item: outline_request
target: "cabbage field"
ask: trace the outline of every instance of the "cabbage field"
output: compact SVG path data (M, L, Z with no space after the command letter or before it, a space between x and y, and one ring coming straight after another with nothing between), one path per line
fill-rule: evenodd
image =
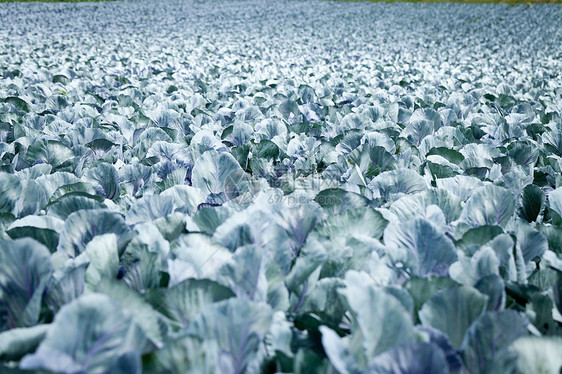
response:
M290 0L134 0L98 3L1 3L0 10L0 373L324 373L358 374L559 373L562 366L562 7L558 5L515 6L484 4L375 3Z

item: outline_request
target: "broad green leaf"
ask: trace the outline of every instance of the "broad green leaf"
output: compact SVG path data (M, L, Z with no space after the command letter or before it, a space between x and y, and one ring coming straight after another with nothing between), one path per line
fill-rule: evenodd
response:
M281 152L278 146L270 140L264 139L265 140L261 140L258 144L258 155L260 158L271 159L277 159Z
M146 337L150 342L152 346L143 347L143 351L157 349L163 347L164 333L161 320L161 316L148 302L144 300L142 296L123 283L115 280L107 279L103 279L97 286L95 292L107 295L125 311L133 316L133 320L140 328Z
M14 210L15 206L23 191L23 187L21 182L18 176L11 174L4 173L0 173L0 212L6 213L10 213Z
M323 325L319 329L322 334L322 344L325 352L334 368L341 374L349 374L360 373L361 371L352 355L349 353L346 341L340 337L332 330Z
M55 313L64 305L78 298L84 293L85 285L84 276L88 263L83 260L86 260L82 258L77 260L69 259L61 266L56 269L47 286L45 293L45 302L50 309Z
M9 329L17 327L27 327L32 326L38 321L43 293L52 272L50 254L47 248L33 239L25 238L21 239L0 241L0 307L6 311L7 318L0 326L0 330Z
M504 188L493 185L487 185L477 190L468 200L463 210L461 219L474 227L485 225L495 225L505 227L513 214L515 209L515 205L516 201L514 196L511 192Z
M483 245L487 243L499 235L503 233L502 227L497 226L483 225L467 230L463 235L461 239L456 242L456 247L462 250L467 249L472 246L479 246Z
M309 287L304 287L304 283L314 272L318 273L318 269L327 259L327 254L325 249L313 235L301 250L292 267L290 272L285 277L284 282L289 291L300 296L303 289Z
M347 238L351 236L363 235L375 238L381 237L388 223L379 212L371 208L358 208L353 210L348 210L341 214L334 214L327 217L322 226L320 226L315 230L319 233L334 239L343 238Z
M460 169L443 158L439 156L430 156L426 161L427 168L429 169L429 175L431 175L433 179L439 179L450 178L459 175Z
M375 374L403 374L424 373L447 374L449 373L447 361L444 353L439 347L431 343L415 342L417 343L403 343L396 346L373 359L364 373Z
M49 327L47 324L40 324L35 326L24 328L16 328L0 333L0 361L9 361L18 360L26 354L34 351L43 339Z
M458 287L450 287L439 292L434 295L424 304L419 313L419 318L424 326L431 326L445 333L450 338L452 346L458 349L461 347L462 341L465 333L474 320L486 310L487 296L483 295L476 290L466 286L460 286Z
M457 285L457 283L448 277L443 277L429 276L431 277L423 278L413 277L406 282L403 287L410 293L414 302L414 314L417 320L419 310L422 308L423 304L439 291L452 286Z
M442 233L439 230L435 225L426 219L422 218L418 218L402 223L390 223L386 228L384 232L384 241L385 245L388 249L388 254L395 263L401 262L410 269L413 274L424 277L430 275L447 275L449 266L457 259L457 254L451 240Z
M132 234L134 237L128 244L121 257L121 265L124 272L122 279L127 285L138 292L144 293L149 289L160 286L163 274L161 273L162 266L170 251L170 245L164 238L155 225L149 222L136 225Z
M265 272L267 264L267 260L263 252L259 247L252 245L248 245L237 249L232 258L232 262L227 263L220 268L217 276L220 283L226 285L233 290L238 298L247 300L267 302L267 297L268 285Z
M536 163L539 156L540 150L535 146L519 143L521 144L516 144L513 148L509 150L508 154L513 160L516 164L523 166L532 166Z
M536 221L539 215L543 209L546 200L546 196L542 189L536 185L532 184L525 187L522 192L520 202L519 215L528 222Z
M84 256L88 259L89 263L85 273L85 285L89 290L94 291L99 283L103 280L116 279L119 269L118 244L116 234L107 234L105 235L99 235L93 238L86 246L85 250L81 256Z
M545 145L546 150L553 152L562 157L562 126L559 122L551 126L547 129L550 130L543 133L541 137L542 141Z
M459 197L462 201L466 201L474 192L477 189L482 186L483 186L483 182L477 178L465 175L459 175L451 178L439 179L436 180L436 184L438 188L446 190L451 193Z
M266 336L265 341L266 349L271 352L277 352L288 358L294 357L294 355L291 347L292 343L293 333L292 328L293 324L287 318L284 311L278 311L274 313L272 324L268 333Z
M296 354L293 364L292 371L296 374L311 374L328 372L330 369L329 362L325 359L324 355L317 353L313 350L308 348L300 348Z
M183 212L192 215L196 212L199 205L205 201L205 197L203 193L199 190L191 186L181 185L177 185L167 189L160 194L160 196L171 196L174 202L174 206Z
M367 360L376 355L383 352L401 342L410 341L413 337L413 325L410 317L407 312L394 297L390 295L381 288L377 287L367 274L353 271L349 271L346 275L346 288L339 291L346 299L353 316L352 335L361 346L363 350L360 356Z
M361 185L365 185L364 181L372 179L375 176L386 170L391 169L395 161L393 155L386 151L385 147L375 146L365 146L350 153L348 157L348 163L355 166L355 172L348 178L348 182L350 182Z
M562 253L561 249L562 247L562 227L558 227L550 225L543 224L536 227L544 234L548 241L549 249L558 253Z
M200 231L209 235L213 235L216 229L230 217L233 213L232 209L231 209L223 205L221 206L200 206L192 217L193 222L197 225L197 229L189 231Z
M402 168L382 173L377 176L369 183L369 187L373 190L375 197L380 197L385 200L390 200L394 195L401 194L411 194L427 190L427 185L424 179L416 172L414 170Z
M18 97L14 96L9 96L2 100L6 103L8 103L14 105L17 110L20 111L25 112L29 112L30 110L30 105L24 100Z
M135 203L128 211L126 215L126 220L127 224L132 225L143 222L152 221L158 218L165 217L171 214L174 209L174 202L173 197L157 195L153 195L149 196L145 196L137 201Z
M561 217L562 217L562 188L557 188L548 194L548 207L553 210Z
M543 294L538 294L532 297L530 308L531 306L533 313L530 317L533 324L540 333L544 335L557 336L562 336L562 329L557 321L554 320L553 315L555 307L552 299L549 295Z
M86 246L95 236L114 233L118 238L118 246L121 251L130 239L130 230L121 215L117 213L104 210L80 210L69 215L65 222L65 227L61 234L57 250L65 253L70 257L76 257L85 250Z
M18 217L23 217L29 215L33 215L37 214L44 209L48 201L47 197L46 192L42 186L34 180L28 180L21 194L17 205L13 212Z
M271 326L273 313L270 307L264 303L257 303L240 299L230 298L230 299L215 303L202 310L194 320L189 329L190 333L204 340L208 339L216 341L222 357L220 363L227 370L235 374L243 374L251 362L257 359L258 349L261 341Z
M427 136L432 134L434 130L434 126L433 122L426 120L422 119L418 119L413 121L410 119L409 123L400 134L400 136L405 138L413 145L417 147L420 145L422 140Z
M219 363L220 351L215 340L206 340L202 341L196 337L186 336L182 336L166 343L164 347L152 353L150 357L151 361L143 360L143 371L152 373L193 374L217 374L221 368Z
M171 247L171 251L175 258L168 261L168 270L170 274L170 281L172 285L177 284L186 279L191 278L201 279L206 278L215 280L217 272L224 264L231 261L232 254L229 250L218 244L213 242L209 236L202 234L195 233L180 236Z
M558 374L562 367L562 355L559 353L562 352L562 338L558 337L539 337L531 336L529 337L523 337L515 341L511 346L511 348L517 356L517 365L519 372L523 373L544 374Z
M113 200L118 199L120 195L119 176L117 171L114 166L108 163L103 162L92 168L88 169L86 176L87 180L94 184L97 194L105 198Z
M540 259L544 253L548 250L548 242L545 236L539 231L535 229L524 221L518 223L516 235L517 235L517 245L521 251L521 252L526 263L532 260Z
M68 161L74 158L75 156L71 149L56 141L50 140L43 140L32 143L27 150L26 155L28 162L35 164L41 162L51 165L53 169L57 169Z
M187 233L186 224L187 216L183 213L176 211L170 215L163 217L155 219L152 223L157 229L163 237L166 240L171 242L178 238L181 235Z
M49 203L52 203L61 198L69 194L74 195L80 195L90 197L95 199L96 198L101 199L98 201L103 201L103 197L96 195L96 190L94 186L90 183L86 182L77 182L63 185L57 188L51 195Z
M561 271L557 271L556 281L552 288L553 294L553 299L559 313L562 314L562 273Z
M441 331L429 326L416 326L415 331L420 341L431 343L440 348L444 354L447 362L449 373L460 373L464 370L461 357L460 352L452 346L448 337Z
M332 214L340 214L348 210L360 208L368 206L369 200L362 195L336 188L329 188L331 189L326 189L318 193L314 200L321 206L322 206L327 213Z
M445 147L437 147L433 148L428 152L426 156L435 155L441 156L442 157L446 159L450 162L456 164L458 164L463 161L465 157L459 152L453 149Z
M10 239L10 238L6 232L6 229L15 221L15 217L12 214L8 213L0 213L0 240L5 240Z
M36 182L42 186L46 192L48 199L51 199L52 195L61 187L67 185L71 185L80 182L80 179L73 174L66 172L57 171L51 174L41 176L36 179Z
M195 162L192 172L192 185L197 188L208 194L224 192L236 189L240 186L234 185L237 179L232 177L235 173L241 171L240 166L234 157L229 153L212 150L206 152L199 158Z
M236 296L230 289L210 280L202 279L188 279L178 284L166 289L162 288L150 292L148 296L151 303L154 307L173 322L177 327L184 328L188 327L197 315L207 306L212 304Z
M91 294L82 297L64 306L55 317L38 349L35 353L25 356L20 363L20 368L28 370L43 370L66 373L86 372L91 373L106 373L119 360L125 355L131 353L138 355L145 344L145 338L139 327L135 324L131 315L126 313L113 301L108 296L97 294Z
M31 216L31 215L15 221L8 227L7 232L12 239L16 239L28 237L36 240L44 245L52 252L56 251L59 239L59 234L63 229L64 225L64 221L55 217L43 216Z
M289 99L287 99L280 103L278 108L279 112L285 119L290 119L291 115L296 116L300 115L299 114L298 104L294 101Z
M470 373L475 373L510 372L513 368L515 363L516 357L513 353L509 351L509 347L515 340L528 334L527 329L528 321L513 310L505 310L497 312L488 312L477 318L467 331L464 337L461 349L464 363Z
M449 274L451 278L458 282L469 286L473 286L481 279L487 276L494 275L499 275L499 260L496 254L492 248L488 246L483 246L470 257L461 255L458 261L452 264L449 269Z
M347 308L340 295L339 290L346 286L343 280L339 278L322 278L315 284L313 288L306 292L306 296L300 308L300 313L321 313L327 321L336 324L339 322L346 312Z
M395 201L390 205L389 210L397 217L400 222L404 222L416 217L427 215L427 208L431 205L435 205L439 207L444 214L446 222L449 223L459 218L462 211L460 199L456 196L443 189L438 189L404 196Z
M506 302L506 297L505 286L504 282L500 276L496 275L489 275L480 279L474 286L475 288L483 294L488 296L487 311L498 311L504 309Z

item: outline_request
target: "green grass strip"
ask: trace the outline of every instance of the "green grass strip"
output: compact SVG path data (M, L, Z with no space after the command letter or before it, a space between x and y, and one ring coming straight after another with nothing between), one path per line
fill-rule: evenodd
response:
M5 3L26 2L47 2L51 3L56 2L73 2L71 3L78 2L94 2L111 1L115 1L113 0L0 0L0 3Z
M467 3L480 4L484 3L491 4L504 4L513 5L524 4L530 6L534 4L562 4L562 0L331 0L334 1L361 2L379 2L392 3L399 2L422 3ZM0 3L19 2L92 2L113 1L115 0L0 0Z
M530 6L534 4L562 4L562 0L330 0L333 1L360 2L370 2L374 3L378 2L393 3L399 2L420 3L460 3L483 4L500 4L517 5L522 4Z

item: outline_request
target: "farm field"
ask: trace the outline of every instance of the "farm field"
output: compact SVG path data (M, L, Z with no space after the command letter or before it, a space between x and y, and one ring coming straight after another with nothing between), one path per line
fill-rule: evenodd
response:
M142 0L79 3L0 3L0 373L336 373L349 374L560 373L562 361L562 6L550 5L385 3L288 0L149 1Z

